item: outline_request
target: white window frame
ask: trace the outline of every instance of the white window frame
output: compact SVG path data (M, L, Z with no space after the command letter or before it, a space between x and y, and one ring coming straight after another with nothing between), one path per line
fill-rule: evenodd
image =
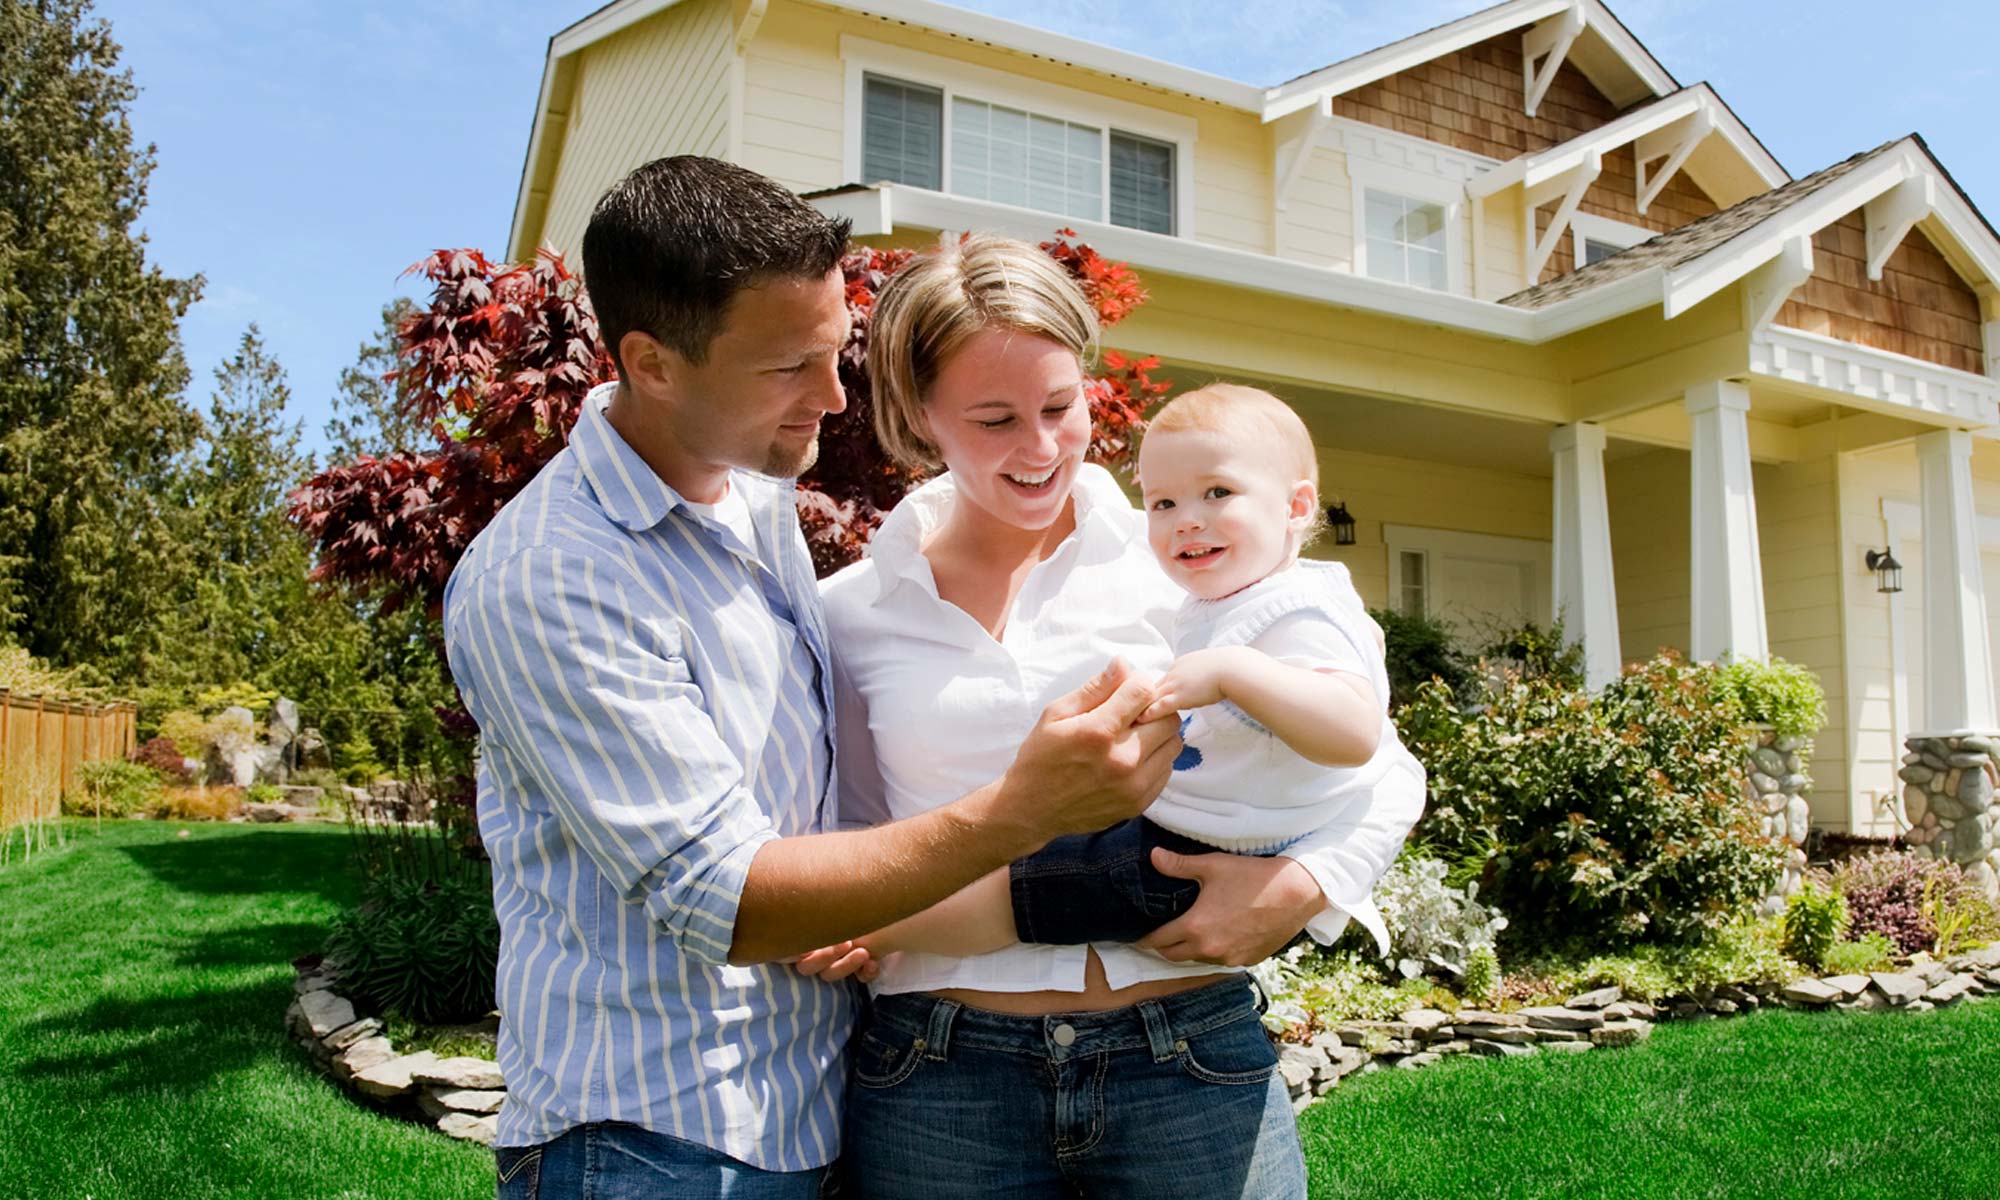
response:
M1464 183L1349 155L1347 166L1351 182L1353 274L1371 278L1367 267L1366 192L1372 189L1444 208L1446 275L1445 294L1467 295L1465 230L1467 202ZM1439 291L1419 284L1403 283L1408 287L1427 292ZM1397 281L1376 280L1393 284Z
M1592 214L1578 212L1572 215L1570 224L1573 246L1573 270L1581 270L1585 265L1585 242L1589 241L1617 245L1622 251L1659 235L1658 231Z
M1424 597L1427 617L1436 617L1440 611L1436 566L1439 560L1446 556L1524 564L1528 566L1531 618L1541 625L1552 623L1553 553L1552 542L1538 539L1385 523L1381 527L1400 601L1400 565L1403 552L1421 552L1425 559Z
M843 179L860 182L863 154L864 76L870 74L935 88L943 92L942 157L943 195L953 195L951 152L953 99L960 97L1099 128L1102 140L1099 224L1110 225L1110 137L1113 132L1128 133L1174 146L1174 231L1171 235L1133 229L1141 233L1191 239L1195 231L1194 164L1197 124L1195 120L1128 102L852 35L841 35L839 45L845 73ZM1001 204L1063 223L1087 219Z

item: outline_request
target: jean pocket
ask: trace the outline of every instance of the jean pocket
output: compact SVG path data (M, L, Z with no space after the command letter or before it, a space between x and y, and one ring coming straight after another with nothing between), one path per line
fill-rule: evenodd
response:
M510 1147L496 1148L497 1185L496 1200L537 1200L539 1192L539 1171L544 1147L537 1145L529 1147Z
M925 1040L889 1027L876 1026L863 1031L857 1040L853 1069L853 1080L858 1086L877 1089L894 1087L908 1079L924 1058Z
M1276 1049L1256 1019L1235 1022L1177 1043L1177 1061L1184 1072L1203 1082L1221 1085L1262 1085L1271 1078L1278 1060Z

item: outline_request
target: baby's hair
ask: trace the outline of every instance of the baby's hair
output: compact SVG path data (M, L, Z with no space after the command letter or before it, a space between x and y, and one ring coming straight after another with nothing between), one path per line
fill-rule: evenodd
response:
M1318 454L1305 423L1291 407L1270 392L1240 384L1215 382L1183 394L1170 401L1148 422L1146 435L1191 430L1229 434L1242 434L1263 439L1271 449L1275 465L1290 472L1292 480L1305 479L1319 492ZM1324 515L1316 508L1313 522L1306 532L1302 544L1310 544L1324 530Z

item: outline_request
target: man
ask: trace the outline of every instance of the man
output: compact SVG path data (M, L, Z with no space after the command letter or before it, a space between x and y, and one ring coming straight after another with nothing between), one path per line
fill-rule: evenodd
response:
M820 419L845 407L837 366L850 330L839 263L847 233L769 179L717 160L678 156L643 165L602 197L584 237L585 278L621 380L592 391L565 448L474 542L446 588L445 633L453 673L482 732L478 808L503 933L496 991L503 1017L498 1057L510 1088L497 1139L501 1196L565 1197L622 1185L674 1195L813 1196L837 1151L844 1043L854 1015L851 985L803 975L778 962L906 917L1058 835L1100 829L1141 811L1163 786L1179 747L1172 718L1134 726L1151 693L1117 666L1046 711L1004 778L940 810L866 831L833 831L830 666L813 573L793 507L792 479L814 462ZM1255 960L1304 924L1300 897L1275 899L1259 859L1243 870L1202 876L1234 923L1190 913L1202 956Z

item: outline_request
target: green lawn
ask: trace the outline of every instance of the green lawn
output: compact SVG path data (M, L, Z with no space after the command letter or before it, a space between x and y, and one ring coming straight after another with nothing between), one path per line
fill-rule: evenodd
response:
M69 848L0 869L0 1197L160 1200L183 1197L410 1198L491 1196L488 1152L361 1109L312 1072L281 1031L293 955L319 947L330 916L352 897L344 832L325 828L216 826L140 823L72 826ZM1315 1197L1773 1198L1923 1200L2000 1196L2000 999L1925 1014L1768 1012L1696 1025L1664 1025L1640 1048L1518 1060L1449 1060L1417 1072L1384 1072L1344 1085L1301 1120Z
M1768 1011L1696 1024L1661 1024L1648 1043L1632 1048L1499 1061L1450 1059L1417 1071L1380 1073L1339 1089L1303 1114L1301 1126L1315 1198L1635 1200L1654 1197L1795 1200L1987 1200L2000 1195L2000 998L1925 1013Z
M0 869L0 1197L151 1200L186 1197L459 1200L493 1195L491 1152L362 1109L313 1072L281 1027L291 992L290 957L320 948L330 917L352 898L346 832L332 828L107 822L100 836L85 822L69 827L70 847Z

